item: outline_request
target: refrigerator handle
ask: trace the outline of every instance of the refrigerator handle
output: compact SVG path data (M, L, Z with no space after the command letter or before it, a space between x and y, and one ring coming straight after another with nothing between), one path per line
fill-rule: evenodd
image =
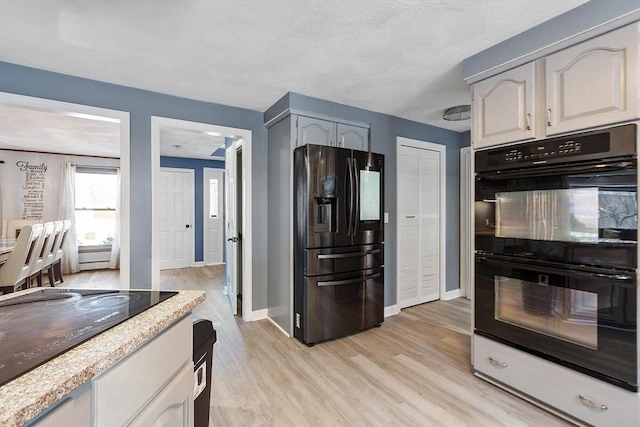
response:
M347 216L348 230L348 235L352 237L352 225L354 214L354 177L352 163L352 159L347 157L347 166L349 178L349 208Z
M360 195L359 170L357 161L354 157L353 162L353 166L355 181L354 204L355 210L354 208L353 221L353 236L357 235L356 234L358 221L359 221L360 203Z
M361 283L369 280L381 277L381 273L374 273L374 274L367 276L359 278L343 280L327 281L318 281L316 285L320 287L327 286L331 286L344 285Z

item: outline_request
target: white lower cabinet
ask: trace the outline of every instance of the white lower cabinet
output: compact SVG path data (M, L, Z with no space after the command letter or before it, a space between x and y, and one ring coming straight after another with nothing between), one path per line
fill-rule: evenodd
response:
M127 424L147 407L152 400L168 385L177 372L181 370L186 364L191 366L191 380L193 376L193 366L191 361L192 345L192 324L190 316L187 316L136 351L105 372L96 377L92 382L92 402L95 427L107 427L118 426ZM191 396L193 391L191 385Z
M184 427L193 426L194 422L193 401L193 363L191 362L186 365L158 395L145 408L130 424L131 427Z
M192 317L187 315L117 363L70 393L42 414L27 423L27 427L110 427L130 425L145 427L193 427L194 422L193 405L193 389L194 377L192 357Z
M25 427L85 427L91 425L91 403L90 384L86 383L66 396L50 409L46 412L35 419L27 423Z
M612 385L583 374L483 337L474 334L473 359L473 367L476 371L513 389L586 423L596 426L638 427L640 402L638 394Z

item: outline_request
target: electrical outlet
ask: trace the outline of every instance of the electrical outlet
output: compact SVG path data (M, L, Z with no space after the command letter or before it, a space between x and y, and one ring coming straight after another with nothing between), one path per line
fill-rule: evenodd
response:
M384 214L384 221L385 225L387 223L389 223L389 215L386 211Z

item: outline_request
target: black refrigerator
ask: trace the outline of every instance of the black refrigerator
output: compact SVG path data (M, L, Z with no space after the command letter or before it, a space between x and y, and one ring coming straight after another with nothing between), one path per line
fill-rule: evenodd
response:
M295 149L294 160L294 336L308 345L356 333L381 324L384 319L384 241L383 219L384 156L380 154L328 146L306 145Z

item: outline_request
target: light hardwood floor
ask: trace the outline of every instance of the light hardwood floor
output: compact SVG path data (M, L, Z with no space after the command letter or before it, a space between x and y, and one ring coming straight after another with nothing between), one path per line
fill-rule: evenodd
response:
M162 271L161 289L199 289L207 291L207 300L195 309L195 317L212 319L218 337L214 352L210 426L530 426L566 426L570 424L472 375L470 363L470 305L468 300L439 301L405 309L399 314L386 319L382 326L353 336L317 345L310 348L284 335L268 320L247 323L231 315L228 302L222 291L224 272L222 266ZM64 287L117 287L118 277L112 271L66 275Z

